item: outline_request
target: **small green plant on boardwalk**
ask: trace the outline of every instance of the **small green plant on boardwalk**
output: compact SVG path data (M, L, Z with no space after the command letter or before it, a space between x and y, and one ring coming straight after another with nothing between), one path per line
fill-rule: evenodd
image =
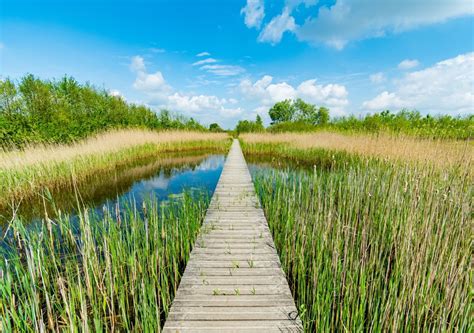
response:
M104 208L102 216L84 209L76 220L63 216L53 221L47 218L34 229L26 229L20 220L14 220L9 229L9 236L3 240L0 267L0 332L23 331L126 331L160 331L176 291L209 201L205 196L195 197L185 194L183 198L161 206L156 200L150 200L141 211L133 203L126 207Z

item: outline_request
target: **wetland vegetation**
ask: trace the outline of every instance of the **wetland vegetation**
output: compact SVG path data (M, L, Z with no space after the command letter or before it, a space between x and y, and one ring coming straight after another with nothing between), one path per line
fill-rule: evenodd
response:
M117 170L143 160L158 159L171 152L188 152L205 150L224 153L230 145L230 140L226 134L193 132L156 132L140 130L123 130L102 134L71 145L55 146L57 145L37 146L21 150L6 151L0 155L0 206L13 206L21 200L25 200L47 188L51 191L57 191L65 188L70 189L80 183L89 182L91 177L100 174L112 174Z
M167 314L221 170L224 156L230 146L230 137L214 122L208 132L190 119L186 126L184 118L171 119L166 112L156 115L88 86L80 86L68 79L48 83L28 76L17 86L7 80L0 86L1 108L0 125L8 124L0 134L4 149L0 153L0 213L2 221L0 276L0 322L2 331L59 331L63 330L106 331L122 330L159 331ZM240 121L235 131L239 136L287 278L306 331L370 330L375 331L470 331L469 297L472 227L472 118L421 117L409 112L377 114L360 119L329 120L327 110L299 101L283 101L271 109L273 125L266 129L260 117L254 121ZM116 119L109 127L91 127L79 136L69 115L94 113L102 108L109 110L106 116ZM65 123L52 123L59 130L48 133L47 118L63 114ZM217 163L210 174L204 166L214 159ZM169 128L190 129L195 131L154 131ZM32 130L17 129L17 121ZM272 133L297 130L305 133Z
M56 331L60 330L111 331L119 330L160 331L169 308L222 167L223 157L230 145L228 135L189 131L159 132L133 129L109 132L68 145L49 145L25 147L18 150L7 150L0 154L0 179L2 226L0 274L0 323L2 331Z
M252 167L254 182L267 218L288 280L307 331L413 331L466 331L470 328L469 297L472 225L472 143L460 143L458 148L449 142L401 140L399 145L393 145L395 139L367 137L356 137L325 133L302 135L242 135L244 153L251 161L253 156L265 157L273 162L273 168ZM282 160L291 160L294 164L286 167ZM295 170L295 164L303 166Z
M177 200L159 201L153 198L138 207L133 200L127 205L104 206L101 216L87 209L81 210L77 219L71 219L65 214L53 220L47 217L37 230L25 229L23 221L16 219L10 224L9 235L0 248L3 258L0 263L0 320L2 331L60 331L67 330L96 331L159 331L167 314L209 201L207 193L200 196L185 194Z

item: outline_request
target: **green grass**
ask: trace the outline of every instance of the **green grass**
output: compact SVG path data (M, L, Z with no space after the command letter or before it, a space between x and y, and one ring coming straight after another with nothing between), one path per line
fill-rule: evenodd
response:
M138 331L159 332L165 319L198 232L209 201L205 196L192 197L186 193L182 199L159 203L152 199L142 207L136 207L133 202L127 207L104 207L103 218L84 209L77 220L63 216L53 221L47 218L34 229L26 230L21 221L15 220L11 225L9 231L10 236L0 249L3 255L0 264L0 330L4 332L19 331L75 331L90 332L113 331Z
M442 171L433 167L365 159L345 154L335 154L322 150L300 151L275 147L274 156L281 152L281 158L299 159L303 165L317 165L306 171L261 169L253 172L254 181L269 223L282 264L307 331L469 331L473 329L470 318L470 274L472 227L472 176L468 170L454 170ZM260 150L262 154L269 151L269 145L244 146L247 154Z

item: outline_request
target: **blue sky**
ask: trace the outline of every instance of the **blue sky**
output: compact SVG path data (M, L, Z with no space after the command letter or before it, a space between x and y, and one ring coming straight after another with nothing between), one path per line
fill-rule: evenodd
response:
M230 128L240 119L250 119L261 113L268 122L267 111L277 100L300 97L314 104L328 106L333 116L354 114L358 115L385 109L415 108L424 113L457 115L474 113L474 4L469 0L319 0L292 0L270 1L257 0L155 1L104 1L0 0L0 76L18 79L29 72L47 80L70 74L81 82L89 82L133 102L146 104L155 109L168 108L207 123L216 121Z

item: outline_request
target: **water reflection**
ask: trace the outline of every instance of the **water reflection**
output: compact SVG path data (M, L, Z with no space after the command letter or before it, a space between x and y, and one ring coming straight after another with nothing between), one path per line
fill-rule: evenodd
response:
M76 187L72 182L68 187L52 193L46 191L20 203L17 213L23 220L33 222L41 220L46 214L50 217L55 217L60 212L74 215L78 206L87 206L99 212L104 205L112 205L133 199L139 205L152 196L162 200L166 199L171 195L177 196L187 190L199 189L201 193L204 191L211 195L214 190L223 167L225 156L213 154L211 152L199 151L188 155L176 154L166 154L166 156L156 157L152 160L148 159L137 161L125 167L118 168L112 173L93 175ZM0 207L0 227L11 220L13 207Z

